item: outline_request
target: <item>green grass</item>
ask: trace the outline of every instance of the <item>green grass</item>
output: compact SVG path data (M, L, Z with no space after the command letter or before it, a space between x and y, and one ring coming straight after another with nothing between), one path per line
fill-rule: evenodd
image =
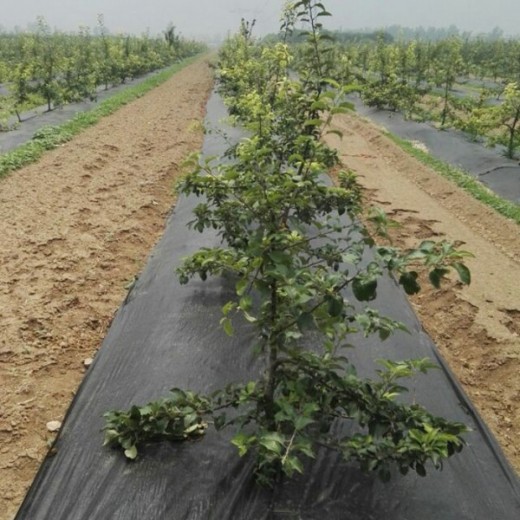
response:
M60 125L43 127L36 132L32 140L0 156L0 179L10 172L37 161L46 151L54 148L68 141L85 129L97 123L104 117L113 113L123 106L140 97L167 80L182 69L198 59L200 55L185 60L168 68L136 85L128 88L99 103L96 107L89 111L77 114L70 120Z
M442 161L423 151L416 148L408 141L400 138L389 132L384 132L386 136L394 142L401 148L427 166L428 166L463 189L475 198L495 210L502 215L512 220L520 225L520 206L510 201L505 200L491 191L476 179L469 174Z

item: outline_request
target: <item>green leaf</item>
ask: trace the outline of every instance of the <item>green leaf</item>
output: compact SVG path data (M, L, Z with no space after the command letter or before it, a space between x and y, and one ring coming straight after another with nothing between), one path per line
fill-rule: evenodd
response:
M248 451L250 446L254 441L255 437L246 435L242 432L240 432L235 435L231 441L231 443L237 447L239 452L240 457L244 456Z
M216 430L219 431L225 426L226 422L226 414L223 413L214 417L214 425Z
M399 279L399 283L402 285L405 291L409 295L413 295L419 293L421 289L420 285L417 281L418 277L418 273L413 271L409 272L403 273Z
M294 424L295 430L298 430L296 431L302 430L309 425L315 422L312 418L308 417L298 416L295 421Z
M423 464L417 463L415 467L415 469L418 475L422 477L426 477L426 470Z
M233 302L227 302L222 308L222 313L226 316L235 308L236 304Z
M240 308L242 311L246 311L250 310L252 305L252 301L253 301L251 296L247 295L248 296L243 296L240 300L239 304Z
M310 119L305 121L305 126L321 126L323 123L324 122L320 119Z
M103 446L106 446L111 445L116 443L119 437L119 433L117 430L111 429L106 429L105 432L104 441ZM105 418L107 415L109 414L105 414Z
M305 313L300 314L297 320L297 323L300 330L310 329L314 328L315 324L314 318L312 314L307 312L303 312Z
M312 444L309 440L307 442L299 444L294 448L304 454L308 457L313 459L315 458L315 454L312 448Z
M327 299L328 303L328 310L329 314L333 317L337 317L341 315L344 309L344 303L342 298L340 297L332 297Z
M294 456L290 456L285 459L283 466L284 472L290 477L296 472L302 474L304 470L303 465L298 458Z
M381 341L386 341L390 336L392 332L390 329L382 328L380 328L378 332Z
M132 446L124 451L124 454L128 459L135 460L137 456L138 452L137 447L134 445L132 445Z
M444 277L448 272L448 270L444 268L436 268L429 273L429 277L430 281L435 288L439 289L441 285L441 282Z
M239 280L236 284L236 291L237 295L242 296L247 288L248 286L248 280L246 278Z
M340 138L341 140L343 137L343 133L339 130L335 129L331 129L326 132L326 135L333 134Z
M277 264L286 265L290 264L291 257L286 253L281 251L273 251L269 253L269 256L274 263Z
M313 102L310 108L312 110L325 110L329 107L328 106L323 100L318 100L314 102Z
M367 281L361 278L355 278L352 284L352 288L354 295L358 301L372 301L376 298L377 294L377 280L369 280Z
M228 318L223 318L220 323L223 328L224 332L229 336L233 336L234 333L234 329L231 320Z
M464 264L460 263L457 263L453 264L454 269L456 270L459 276L460 281L464 284L466 285L470 285L471 283L471 273L469 269Z
M252 315L245 311L243 311L243 314L246 320L250 323L257 323L258 321L258 319Z
M258 443L269 451L271 451L279 455L281 454L284 440L282 436L275 432L270 432L265 434L260 437Z
M429 241L424 241L420 244L419 249L421 251L425 253L431 253L435 250L436 244L434 241L427 240Z

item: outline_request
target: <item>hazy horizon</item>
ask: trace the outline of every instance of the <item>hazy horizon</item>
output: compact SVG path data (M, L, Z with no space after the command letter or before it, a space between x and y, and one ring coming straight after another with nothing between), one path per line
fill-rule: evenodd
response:
M9 0L9 7L4 6L0 26L3 30L26 29L30 24L34 24L38 16L43 16L52 29L75 31L81 26L96 27L98 14L103 14L106 27L113 33L141 33L147 30L152 34L159 34L171 21L185 37L210 40L221 37L236 30L242 17L256 20L256 35L277 31L279 18L284 0L202 0L187 2L176 0L151 0L147 3L140 0L38 0ZM519 36L520 0L438 0L434 3L430 0L324 0L324 4L334 16L324 21L327 28L351 30L374 29L396 25L413 28L420 27L446 28L454 24L461 30L475 34L489 32L498 26L506 35Z

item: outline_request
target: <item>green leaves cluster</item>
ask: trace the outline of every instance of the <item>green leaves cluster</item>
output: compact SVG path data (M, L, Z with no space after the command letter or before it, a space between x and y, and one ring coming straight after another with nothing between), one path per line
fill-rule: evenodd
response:
M333 64L327 57L329 42L321 32L321 18L329 15L321 1L305 0L289 5L282 26L287 35L298 21L308 26L303 53L308 55L305 67L292 72L288 67L294 61L289 46L280 42L269 48L255 45L248 30L229 40L222 50L219 65L220 88L236 120L249 131L249 136L227 151L227 162L190 160L190 171L177 187L181 193L201 196L191 224L196 231L215 229L222 239L222 246L202 249L186 259L177 271L183 284L195 276L202 278L225 274L234 278L236 297L224 306L221 324L227 334L233 334L232 316L239 312L257 331L256 351L264 358L264 371L258 381L231 385L208 397L190 396L190 400L157 419L169 438L171 427L179 441L193 425L214 424L217 429L233 426L237 432L232 441L242 456L251 453L256 457L257 480L268 485L281 474L303 473L305 460L314 457L319 446L338 450L346 460L358 461L363 469L375 471L386 481L393 463L405 474L410 468L422 476L429 461L439 469L443 460L462 449L464 425L436 417L417 404L406 404L399 396L407 390L399 381L431 368L429 361L384 362L376 381L359 377L345 354L352 334L359 332L384 339L404 325L362 305L376 299L379 278L387 271L395 273L409 294L419 291L418 271L425 268L436 286L452 267L466 284L470 275L462 261L465 255L446 243L423 242L417 249L403 251L390 247L378 247L357 219L363 205L359 187L352 172L342 172L339 186L331 186L324 173L339 162L335 151L327 148L321 140L335 114L348 110L342 87L328 76ZM133 456L139 444L160 437L149 412L160 405L149 404L143 409L108 414L107 444L121 446ZM373 214L382 235L390 224L380 210ZM374 259L366 260L370 249ZM162 401L162 411L170 408Z
M82 26L76 34L68 34L51 30L44 18L38 17L34 31L0 35L0 81L8 85L9 95L0 97L0 120L4 109L7 113L3 118L16 113L20 119L21 112L45 103L49 110L61 104L88 98L96 99L97 87L123 83L127 80L170 65L204 50L204 45L186 40L167 29L165 38L153 38L146 34L140 37L127 35L110 35L104 24L101 14L98 19L98 26L94 31Z
M207 427L201 416L209 409L209 401L190 392L185 392L179 389L172 389L168 397L143 407L133 406L128 412L114 411L106 414L105 445L117 443L124 449L125 456L130 459L135 459L137 455L137 445L159 439L175 441L194 439L203 435Z

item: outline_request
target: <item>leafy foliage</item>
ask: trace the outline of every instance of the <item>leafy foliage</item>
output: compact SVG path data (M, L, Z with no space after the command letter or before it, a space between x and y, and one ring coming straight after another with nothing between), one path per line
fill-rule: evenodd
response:
M131 459L137 458L137 445L143 442L150 441L158 438L176 441L196 438L203 434L207 426L201 419L203 412L208 409L209 404L206 400L188 392L177 389L173 389L168 397L160 401L155 402L145 407L132 407L128 413L122 412L111 412L106 415L107 423L105 435L105 443L109 444L116 440L125 450L125 456Z
M241 455L254 453L258 481L270 485L280 472L288 476L304 472L304 459L313 458L319 445L338 450L346 460L357 461L366 471L375 471L387 481L393 464L404 474L411 469L424 476L428 462L441 469L443 460L462 449L465 425L434 416L416 403L406 404L399 396L407 390L400 381L432 368L429 360L383 361L376 380L359 377L353 364L344 356L350 335L357 332L385 339L397 330L405 330L404 325L358 303L376 299L379 278L385 271L394 273L409 294L419 291L418 269L425 268L435 286L453 268L463 283L469 283L469 272L463 262L466 253L455 250L451 244L425 241L414 250L402 251L392 247L379 247L356 219L363 206L360 190L352 172L341 172L339 186L329 186L322 173L339 162L336 153L321 142L334 115L348 110L343 88L328 75L334 65L329 39L323 36L321 19L330 15L320 1L304 0L290 4L284 14L282 41L272 46L254 45L248 24L222 48L219 66L220 89L237 121L249 130L249 136L227 151L228 160L219 164L192 157L190 171L177 187L181 193L204 196L194 211L193 229L216 228L223 242L219 247L201 249L184 261L177 271L181 282L225 274L234 276L236 297L224 306L221 324L227 334L233 334L232 315L240 312L257 332L256 350L265 358L265 370L259 380L243 384L232 384L208 397L174 391L172 397L124 412L107 413L106 444L122 447L132 459L141 443L158 439L182 440L201 433L210 422L217 428L236 427L233 442ZM299 50L306 66L297 70L297 80L288 68L297 64L285 41L298 21L307 24L306 43ZM381 210L372 215L382 235L390 224ZM373 252L373 259L367 262L367 249Z
M334 65L329 72L329 77L350 85L351 90L360 92L363 100L367 105L383 109L402 112L405 116L422 121L437 121L441 129L455 127L467 132L471 140L478 141L483 140L492 145L499 143L505 147L507 156L513 159L519 142L518 133L518 95L514 93L520 77L518 54L520 50L520 41L512 39L502 39L499 34L490 39L462 37L455 31L453 35L434 41L415 38L411 40L389 38L387 33L381 32L368 38L343 37L344 33L337 33L338 41L326 50ZM295 52L296 60L303 62L308 59L299 48ZM298 32L296 41L302 41Z
M95 36L87 27L81 27L77 34L67 34L51 30L44 18L39 17L34 31L11 34L0 34L0 81L7 83L9 94L0 98L0 107L8 107L7 114L1 118L6 119L15 113L21 123L21 112L45 103L48 111L62 104L88 98L94 100L98 89L102 84L107 88L167 66L205 50L204 45L181 38L170 24L166 31L167 38L152 38L146 34L140 37L125 35L110 35L100 14Z
M520 88L518 83L514 82L506 85L503 95L503 102L497 106L489 107L485 110L481 110L479 122L482 128L488 131L498 127L498 131L490 139L492 144L499 143L504 145L506 149L506 156L514 159L516 150L520 144Z

